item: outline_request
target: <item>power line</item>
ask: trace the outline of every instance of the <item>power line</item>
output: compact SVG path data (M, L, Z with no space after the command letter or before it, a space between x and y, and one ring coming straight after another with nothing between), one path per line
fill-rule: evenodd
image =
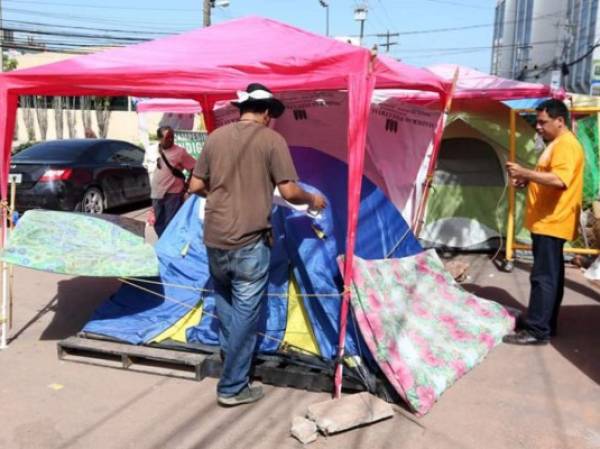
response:
M198 9L185 9L163 8L139 7L132 7L122 6L122 4L112 6L110 5L89 5L78 3L68 3L50 2L52 3L32 0L1 0L5 3L16 3L20 5L25 4L45 5L51 7L60 6L106 10L114 10L116 9L121 10L144 11L158 11L181 12L198 12Z
M41 16L45 18L49 17L63 20L67 19L71 21L76 20L83 21L87 23L91 22L112 24L117 23L128 26L132 24L132 21L127 19L107 18L100 18L93 16L80 16L71 14L67 15L63 13L52 13L48 11L43 12L24 9L12 8L3 8L4 11L16 14L22 14L34 16ZM143 24L149 27L154 27L163 26L164 22L150 22L152 21L141 22L137 21L137 25ZM168 21L171 25L176 24L188 28L196 28L198 24L189 22L185 24L181 22L176 23L172 20Z
M451 5L464 7L476 9L485 9L489 11L490 7L484 6L477 6L454 1L444 0L424 0L426 1L434 3Z
M5 32L14 33L23 33L31 35L54 36L91 39L99 39L116 40L128 42L141 42L150 40L146 38L123 36L113 36L105 34L77 33L41 30L37 30L21 28L5 27L0 29Z
M430 34L444 32L457 31L461 31L465 30L482 28L493 27L495 23L488 23L484 24L480 24L468 25L455 27L435 28L436 29L416 30L400 32L399 31L399 35L409 35ZM532 20L541 20L555 17L555 14L545 14L532 18ZM526 21L523 19L520 20L506 21L505 24L515 24ZM372 37L375 35L367 35L366 36Z
M383 0L378 0L379 5L380 5L387 20L389 25L388 26L394 31L398 31L395 29L395 25L396 24L392 23L391 16L387 10L383 2Z
M155 31L148 32L137 29L127 29L129 30L119 29L101 28L70 25L53 24L40 22L25 21L8 19L3 19L3 23L9 22L11 23L54 28L67 29L87 30L98 31L121 33L147 34L156 35L171 35L176 33L175 31L171 32L167 32Z

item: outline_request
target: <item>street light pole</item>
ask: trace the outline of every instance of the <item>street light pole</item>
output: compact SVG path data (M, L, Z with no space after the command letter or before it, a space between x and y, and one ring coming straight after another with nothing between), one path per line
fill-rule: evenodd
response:
M319 0L320 5L326 10L326 36L329 36L329 5L327 1L323 0Z
M354 13L354 18L355 20L360 22L360 31L359 44L362 45L362 42L364 34L364 22L366 21L367 15L367 10L368 12L366 5L356 6Z

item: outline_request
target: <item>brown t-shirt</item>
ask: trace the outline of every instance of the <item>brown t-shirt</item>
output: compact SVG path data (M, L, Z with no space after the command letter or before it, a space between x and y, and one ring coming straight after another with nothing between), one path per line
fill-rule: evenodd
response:
M237 249L256 241L271 227L270 220L274 187L283 181L297 181L298 177L286 142L281 135L266 126L250 121L240 121L219 128L209 135L192 174L208 183L208 194L205 208L204 237L205 246L222 249Z

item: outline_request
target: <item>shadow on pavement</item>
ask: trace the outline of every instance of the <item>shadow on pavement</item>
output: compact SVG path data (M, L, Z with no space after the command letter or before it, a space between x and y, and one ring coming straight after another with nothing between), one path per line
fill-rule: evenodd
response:
M600 306L594 305L563 305L559 314L558 335L552 339L552 346L592 380L597 384L600 384L600 357L598 357L598 348L600 344Z
M475 295L485 299L491 300L510 308L516 309L521 312L526 311L522 304L507 291L499 287L487 286L483 287L476 284L467 283L461 285L465 290Z
M57 295L26 326L27 327L37 320L45 313L50 311L54 313L52 321L40 336L40 340L60 340L77 334L87 322L96 308L102 303L120 287L121 283L115 278L76 277L72 279L58 281Z
M567 305L563 304L560 311L559 320L558 336L553 338L551 344L565 358L597 384L600 384L600 359L598 355L598 347L600 347L600 305ZM483 287L473 284L461 284L464 289L478 296L495 301L503 305L525 312L526 308L505 290L497 287ZM568 290L572 290L591 299L600 303L600 294L592 288L570 279L566 279L565 290L568 295Z

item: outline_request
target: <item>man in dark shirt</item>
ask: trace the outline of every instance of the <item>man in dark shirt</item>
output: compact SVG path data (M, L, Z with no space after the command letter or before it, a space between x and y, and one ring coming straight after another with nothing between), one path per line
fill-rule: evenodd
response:
M269 275L270 255L269 238L271 230L270 219L274 188L277 187L283 198L294 204L307 204L310 209L321 210L327 205L322 195L308 193L297 185L298 177L287 144L282 136L268 127L271 119L279 117L284 112L284 105L263 85L252 83L245 92L238 92L238 101L232 103L240 109L240 121L221 127L211 133L195 166L189 189L190 193L206 196L204 231L204 242L207 248L211 276L215 284L216 308L220 324L220 341L224 356L223 371L217 387L218 402L222 405L232 406L256 401L263 397L262 388L249 386L249 374L256 343L257 324Z

